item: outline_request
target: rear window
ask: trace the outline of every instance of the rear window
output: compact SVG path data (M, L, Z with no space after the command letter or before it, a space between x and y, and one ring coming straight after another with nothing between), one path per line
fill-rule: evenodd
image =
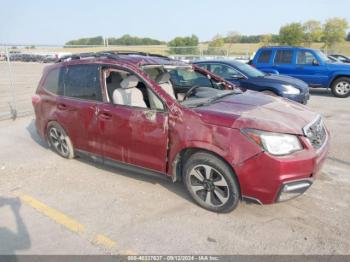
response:
M64 79L64 94L65 96L77 98L89 100L95 100L100 101L102 100L102 96L100 84L100 69L98 65L77 65L75 66L70 66L66 68Z
M44 85L43 85L45 89L55 94L59 94L59 82L60 70L59 68L51 70L49 73L48 73L46 78L45 81Z
M272 50L263 50L263 52L262 50L258 59L258 63L269 63L272 52Z
M293 51L291 50L277 50L276 55L274 62L277 64L291 64L292 62Z

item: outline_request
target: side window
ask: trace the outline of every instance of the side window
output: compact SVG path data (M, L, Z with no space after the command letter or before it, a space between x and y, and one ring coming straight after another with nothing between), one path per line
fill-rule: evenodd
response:
M277 50L276 55L274 61L277 64L290 64L292 63L293 51L291 50Z
M229 78L234 77L241 76L241 74L232 68L228 66L219 64L211 64L210 69L211 72L223 78Z
M82 99L91 100L102 101L102 96L100 84L100 67L96 65L78 65L74 66L70 66L65 69L64 84L64 95L70 97L78 98Z
M176 86L183 87L191 87L195 85L197 85L205 87L213 87L211 80L206 77L205 75L198 72L192 70L180 69L175 69L177 70L173 70L169 71L172 80Z
M195 64L198 66L206 70L209 70L209 66L210 65L206 64L200 63L202 64Z
M272 50L264 50L262 51L261 52L259 58L258 56L258 61L256 62L261 63L269 63L271 55L272 55Z
M44 87L47 90L55 94L61 95L59 94L61 94L59 86L60 72L61 72L60 68L56 68L58 69L54 69L49 72L45 80Z
M308 51L298 51L297 58L297 64L308 65L312 65L314 61L317 61L316 57L310 52Z

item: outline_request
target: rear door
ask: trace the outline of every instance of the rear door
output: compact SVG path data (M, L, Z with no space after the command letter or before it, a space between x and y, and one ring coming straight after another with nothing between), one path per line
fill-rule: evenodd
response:
M291 75L294 73L295 69L295 65L294 60L295 62L294 50L292 49L277 49L274 57L273 68L275 70L281 74L287 75Z
M62 75L63 95L58 97L56 107L57 120L65 129L72 141L74 148L99 155L101 155L101 144L99 138L98 125L96 116L97 112L97 105L102 102L102 96L100 82L100 66L94 64L92 65L75 65L64 67Z

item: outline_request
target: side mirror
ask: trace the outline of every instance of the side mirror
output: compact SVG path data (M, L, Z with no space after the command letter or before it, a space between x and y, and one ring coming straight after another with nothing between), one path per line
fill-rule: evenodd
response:
M236 74L232 74L230 77L234 79L238 79L237 80L245 78L241 75Z
M319 64L319 62L315 59L313 59L312 64L314 66L318 66Z

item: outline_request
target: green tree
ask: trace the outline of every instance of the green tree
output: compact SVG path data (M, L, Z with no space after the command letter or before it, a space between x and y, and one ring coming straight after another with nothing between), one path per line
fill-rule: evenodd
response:
M260 43L264 46L272 45L270 44L273 42L273 38L272 34L264 34L266 35L261 35L260 39Z
M241 36L239 32L233 31L229 31L225 39L225 42L231 44L235 43L239 43L241 40Z
M142 38L135 36L131 36L127 34L119 38L113 38L115 37L108 38L108 44L111 45L155 45L161 45L166 43L163 41L158 40L146 37L147 38Z
M304 29L301 23L292 23L281 27L279 33L279 40L280 44L291 45L299 45L303 43L304 41Z
M98 36L96 37L86 38L82 38L75 40L68 41L65 45L102 45L104 44L104 40L102 36Z
M169 52L173 54L198 54L198 48L199 40L197 36L195 35L190 35L192 36L184 37L177 37L170 41L168 44L170 50Z
M327 48L331 48L340 43L344 41L346 36L346 31L349 26L347 20L343 18L332 18L327 20L323 27L323 37L322 39L324 43L324 47Z
M306 46L310 47L313 42L320 42L323 34L322 27L320 22L316 20L308 20L310 21L306 21L303 25L304 31L304 42Z
M209 47L215 47L213 48L223 47L225 43L224 39L221 35L217 34L216 37L215 35L211 42L209 42Z
M224 38L222 35L218 34L214 36L213 39L209 42L207 50L204 51L206 55L222 55L227 53L227 49L224 48L225 43Z

